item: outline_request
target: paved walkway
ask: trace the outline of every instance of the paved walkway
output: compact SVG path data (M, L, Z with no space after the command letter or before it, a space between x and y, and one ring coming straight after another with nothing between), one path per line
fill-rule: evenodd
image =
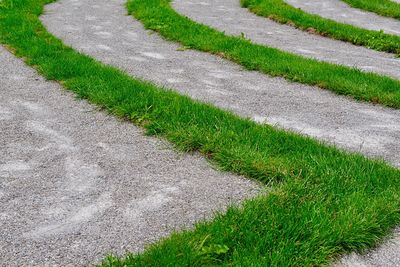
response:
M50 32L54 34L76 49L108 64L116 66L134 76L172 88L181 93L232 111L244 117L250 117L259 122L265 122L312 136L350 150L360 152L370 156L383 157L396 166L400 166L400 142L395 141L400 139L400 111L353 101L345 97L341 97L322 89L290 82L280 78L272 78L260 73L243 70L240 66L212 55L195 51L178 51L179 45L167 42L156 34L151 34L143 28L141 23L126 15L125 0L62 0L48 6L42 20Z
M309 13L311 13L343 23L350 24L362 28L379 31L382 30L386 33L396 35L400 35L400 21L393 18L385 17L375 14L377 13L370 12L360 9L354 8L342 1L338 0L283 0L286 2Z
M246 8L241 8L239 0L204 0L200 1L188 0L173 0L173 6L176 11L196 21L212 27L231 35L239 36L243 33L247 38L251 39L255 43L267 45L278 49L307 57L329 62L358 68L365 71L369 71L390 76L400 80L400 59L391 54L377 51L354 45L318 35L308 33L287 25L283 25L263 17L258 16L252 13Z
M42 20L48 29L54 34L76 49L98 59L103 62L117 66L130 74L174 89L183 94L187 94L194 98L209 102L243 116L247 116L261 122L267 122L288 129L310 135L353 151L358 151L370 156L383 157L396 166L400 166L400 123L400 111L362 103L358 103L317 88L288 82L279 78L271 78L257 72L246 71L234 64L211 55L195 51L177 51L178 45L167 42L158 36L143 29L141 23L126 15L125 0L62 0L48 6ZM400 265L400 249L396 242L400 239L400 228L396 233L396 238L388 241L379 249L365 256L355 254L344 258L338 264L344 266L391 266ZM235 16L246 14L253 19L253 15L238 7L236 1L226 0L202 0L204 8L184 0L175 1L175 7L190 6L184 13L190 16L194 16L204 23L214 16L224 17L225 4L237 9L232 13L231 28L235 28ZM398 75L399 68L395 68L392 76ZM387 59L395 65L399 63L393 59ZM222 11L210 16L212 10ZM376 52L357 47L360 51Z
M214 170L200 157L174 152L166 143L154 138L144 137L142 131L131 124L122 122L95 109L84 101L78 101L56 83L46 81L30 68L0 47L0 163L0 197L1 201L0 222L0 266L41 266L45 265L72 266L90 264L101 260L105 253L139 252L144 246L170 233L173 229L190 226L194 221L210 216L214 210L223 209L226 205L257 194L260 187L246 179ZM399 111L351 101L316 88L287 82L278 78L270 78L256 72L243 71L240 67L210 55L193 51L178 52L176 45L164 41L155 34L150 35L138 22L125 15L124 0L63 0L48 7L47 15L42 18L49 29L77 49L108 63L113 64L133 75L175 88L180 92L234 111L239 114L311 135L354 151L360 151L368 155L384 157L394 165L400 165L398 141L400 115ZM382 251L392 260L399 255L398 247L387 242ZM391 262L379 252L377 258L379 263ZM373 257L367 257L368 262L376 262Z
M191 226L195 221L207 218L216 210L223 210L226 205L257 194L260 187L247 179L214 170L205 160L197 156L176 153L166 143L155 138L145 137L142 131L129 123L119 121L83 101L79 101L54 82L48 82L0 46L0 243L0 266L80 266L94 264L111 252L121 254L128 251L135 252L142 250L148 244L168 235L175 229Z

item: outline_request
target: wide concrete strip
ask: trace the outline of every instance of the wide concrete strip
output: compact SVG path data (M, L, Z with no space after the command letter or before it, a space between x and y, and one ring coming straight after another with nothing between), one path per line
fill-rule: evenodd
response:
M42 20L51 32L76 49L100 60L105 63L114 65L134 76L170 87L183 94L187 94L193 98L212 103L222 108L230 110L244 117L251 117L260 122L265 122L312 136L347 149L363 153L368 156L384 158L395 166L400 166L400 111L364 103L359 103L318 88L288 82L279 78L272 78L257 72L249 72L230 62L208 54L190 50L178 51L179 45L167 42L157 35L143 29L141 23L126 15L125 0L62 0L48 6ZM382 261L389 260L383 257Z
M158 139L144 136L142 131L130 123L119 121L83 101L76 100L73 95L65 91L56 83L46 81L0 46L0 266L85 266L98 262L109 253L139 252L145 246L169 234L174 230L189 227L196 221L211 217L214 211L223 210L228 205L258 194L261 186L244 178L214 170L204 159L198 156L177 153L166 143Z
M353 25L362 28L379 31L381 30L387 34L400 35L400 21L393 18L385 17L375 14L377 13L370 12L360 9L354 8L342 1L338 0L283 0L294 7L300 8L306 12L318 15L322 17L331 19L339 22Z
M265 45L306 57L328 62L357 68L366 71L386 75L400 80L400 60L392 54L371 50L363 47L354 45L318 35L305 32L286 25L282 25L267 18L258 16L252 13L247 8L241 8L239 0L204 0L200 1L186 0L173 0L173 6L177 12L187 16L195 21L207 25L231 35L239 36L243 34L252 41L259 44Z

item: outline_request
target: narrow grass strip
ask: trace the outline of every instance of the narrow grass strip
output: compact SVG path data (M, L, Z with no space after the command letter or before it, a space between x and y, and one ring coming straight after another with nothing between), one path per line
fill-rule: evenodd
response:
M345 2L349 4L350 6L368 11L373 12L379 15L400 19L400 4L390 0L342 0Z
M400 56L400 36L386 34L381 31L376 31L359 28L348 24L341 23L315 15L307 13L284 2L284 0L240 0L243 7L247 7L254 13L260 16L267 17L279 23L293 26L304 31L315 33L335 39L377 50L396 54Z
M174 11L170 5L170 0L129 0L127 9L148 28L158 32L166 39L179 42L185 47L216 54L242 65L247 69L260 71L273 76L280 76L293 81L316 86L333 91L338 94L347 95L359 100L369 101L396 108L400 108L400 81L347 67L318 61L313 59L309 59L272 48L254 44L244 38L228 36L207 26L196 23Z
M142 81L131 78L123 72L102 64L65 46L47 32L38 19L44 5L51 0L4 0L0 5L0 40L48 79L58 81L69 90L116 115L131 121L146 128L149 134L163 136L184 151L198 151L227 171L245 175L266 183L275 183L277 187L269 194L247 202L243 208L230 208L226 214L217 216L216 220L198 225L195 230L177 234L153 246L141 255L123 258L109 257L104 262L103 266L200 266L216 264L221 265L256 266L281 266L292 265L301 266L322 265L339 254L373 246L400 221L400 171L381 162L369 160L359 155L343 152L308 138L278 130L266 125L260 125L232 114Z

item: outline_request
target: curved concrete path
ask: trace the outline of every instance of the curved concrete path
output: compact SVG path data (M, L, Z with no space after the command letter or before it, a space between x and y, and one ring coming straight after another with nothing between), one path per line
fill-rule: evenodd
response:
M108 64L114 65L134 76L167 86L192 97L232 111L244 117L251 117L258 121L277 125L281 127L303 133L357 152L384 158L396 166L400 166L400 123L400 111L353 101L318 88L289 82L280 78L272 78L257 72L246 71L237 65L209 54L190 50L178 51L179 46L164 40L157 35L144 30L141 23L126 15L125 0L62 0L47 6L45 15L41 18L48 30L76 49Z
M305 56L311 57L330 62L356 67L367 71L371 71L391 76L395 78L399 79L400 69L400 60L396 59L391 55L377 52L349 44L305 33L300 32L285 25L281 25L257 16L247 11L240 8L239 1L224 1L216 0L212 1L206 0L200 1L173 0L173 5L177 11L188 16L196 21L206 24L232 35L239 35L243 32L253 41ZM371 266L389 267L400 266L400 228L397 228L394 232L393 236L376 249L363 255L355 253L345 256L333 265L336 267L364 267ZM397 128L400 122L396 122ZM312 46L311 50L307 49Z
M128 251L137 252L150 243L170 234L173 230L191 226L194 222L210 216L216 210L221 210L227 205L258 193L260 187L255 183L243 178L214 170L205 160L197 156L175 153L164 141L144 136L141 130L129 123L123 122L105 114L83 101L78 101L56 83L46 81L0 46L0 248L0 266L88 266L102 260L105 255L111 252L121 254Z
M396 35L400 35L400 21L393 18L391 18L380 16L374 13L352 7L340 0L283 0L294 7L300 8L306 12L311 13L343 23L350 24L358 27L377 31L382 30L386 33Z
M400 60L393 55L388 53L379 52L358 46L313 34L308 33L294 28L287 25L283 25L263 17L258 16L252 13L246 8L241 8L239 0L204 0L200 1L186 0L174 0L173 5L176 11L191 18L195 21L205 24L231 35L240 36L243 32L246 37L256 43L263 44L296 54L329 62L358 68L365 71L370 71L400 79Z
M194 98L209 102L243 116L249 116L260 122L266 122L316 137L354 151L359 151L367 155L383 157L396 166L400 166L400 111L352 101L346 98L337 96L318 88L291 83L279 78L271 78L257 72L249 72L232 63L211 55L194 51L176 51L180 46L165 41L157 35L143 29L142 25L129 16L125 16L124 0L62 0L48 6L42 20L50 32L54 34L76 49L109 64L115 65L134 76L150 80L158 84L165 85ZM384 257L379 259L383 262L391 260ZM388 241L387 246L392 247Z

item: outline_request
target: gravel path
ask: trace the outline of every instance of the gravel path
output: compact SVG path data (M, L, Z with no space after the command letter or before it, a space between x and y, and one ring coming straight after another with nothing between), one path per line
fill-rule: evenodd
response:
M231 110L239 115L251 117L260 122L266 122L307 134L354 151L359 151L367 155L383 157L396 166L400 166L400 142L400 111L362 103L358 103L317 88L291 83L279 78L271 78L256 72L245 71L236 65L211 55L194 51L177 51L179 46L165 41L157 35L144 30L141 24L125 14L124 0L62 0L48 6L42 20L50 31L76 49L109 64L115 65L131 74L175 89L194 98L210 102L220 107ZM391 261L380 254L378 254L378 266ZM389 242L382 249L389 251L388 247L398 249ZM365 257L366 261L374 263L374 257Z
M189 227L197 220L209 217L216 210L222 209L227 205L258 193L260 186L246 179L214 170L205 160L197 156L176 153L166 143L154 138L144 137L142 131L129 123L122 122L95 109L84 101L78 101L56 83L46 81L0 46L0 251L0 266L76 266L92 264L102 259L105 254L142 250L144 246L182 227Z
M280 78L271 78L260 73L247 71L232 63L209 54L190 50L178 51L179 46L165 41L157 35L144 30L141 23L126 15L125 0L63 0L47 6L46 13L41 19L50 31L76 49L100 60L105 63L117 66L132 75L170 87L182 93L232 111L244 117L250 117L260 122L265 122L310 135L354 151L358 151L371 156L383 157L396 166L400 166L400 142L395 141L400 139L400 111L364 103L359 103L318 88L289 82Z
M342 258L337 263L333 264L333 267L400 267L400 227L395 232L394 237L386 242L375 250L365 254L366 255L361 255L353 253Z
M400 60L393 55L388 53L379 52L358 46L313 34L307 33L296 29L287 25L282 25L266 18L257 16L245 8L241 8L239 0L204 0L200 1L186 0L173 0L173 6L178 12L187 16L195 21L203 23L228 34L239 36L244 33L246 37L256 43L263 44L307 57L314 58L324 61L358 68L366 71L370 71L400 79Z
M340 22L353 25L362 28L373 30L383 30L384 32L389 34L400 35L400 21L393 18L383 17L371 12L365 11L361 9L353 8L344 2L337 0L284 0L289 4L305 11L311 13Z

